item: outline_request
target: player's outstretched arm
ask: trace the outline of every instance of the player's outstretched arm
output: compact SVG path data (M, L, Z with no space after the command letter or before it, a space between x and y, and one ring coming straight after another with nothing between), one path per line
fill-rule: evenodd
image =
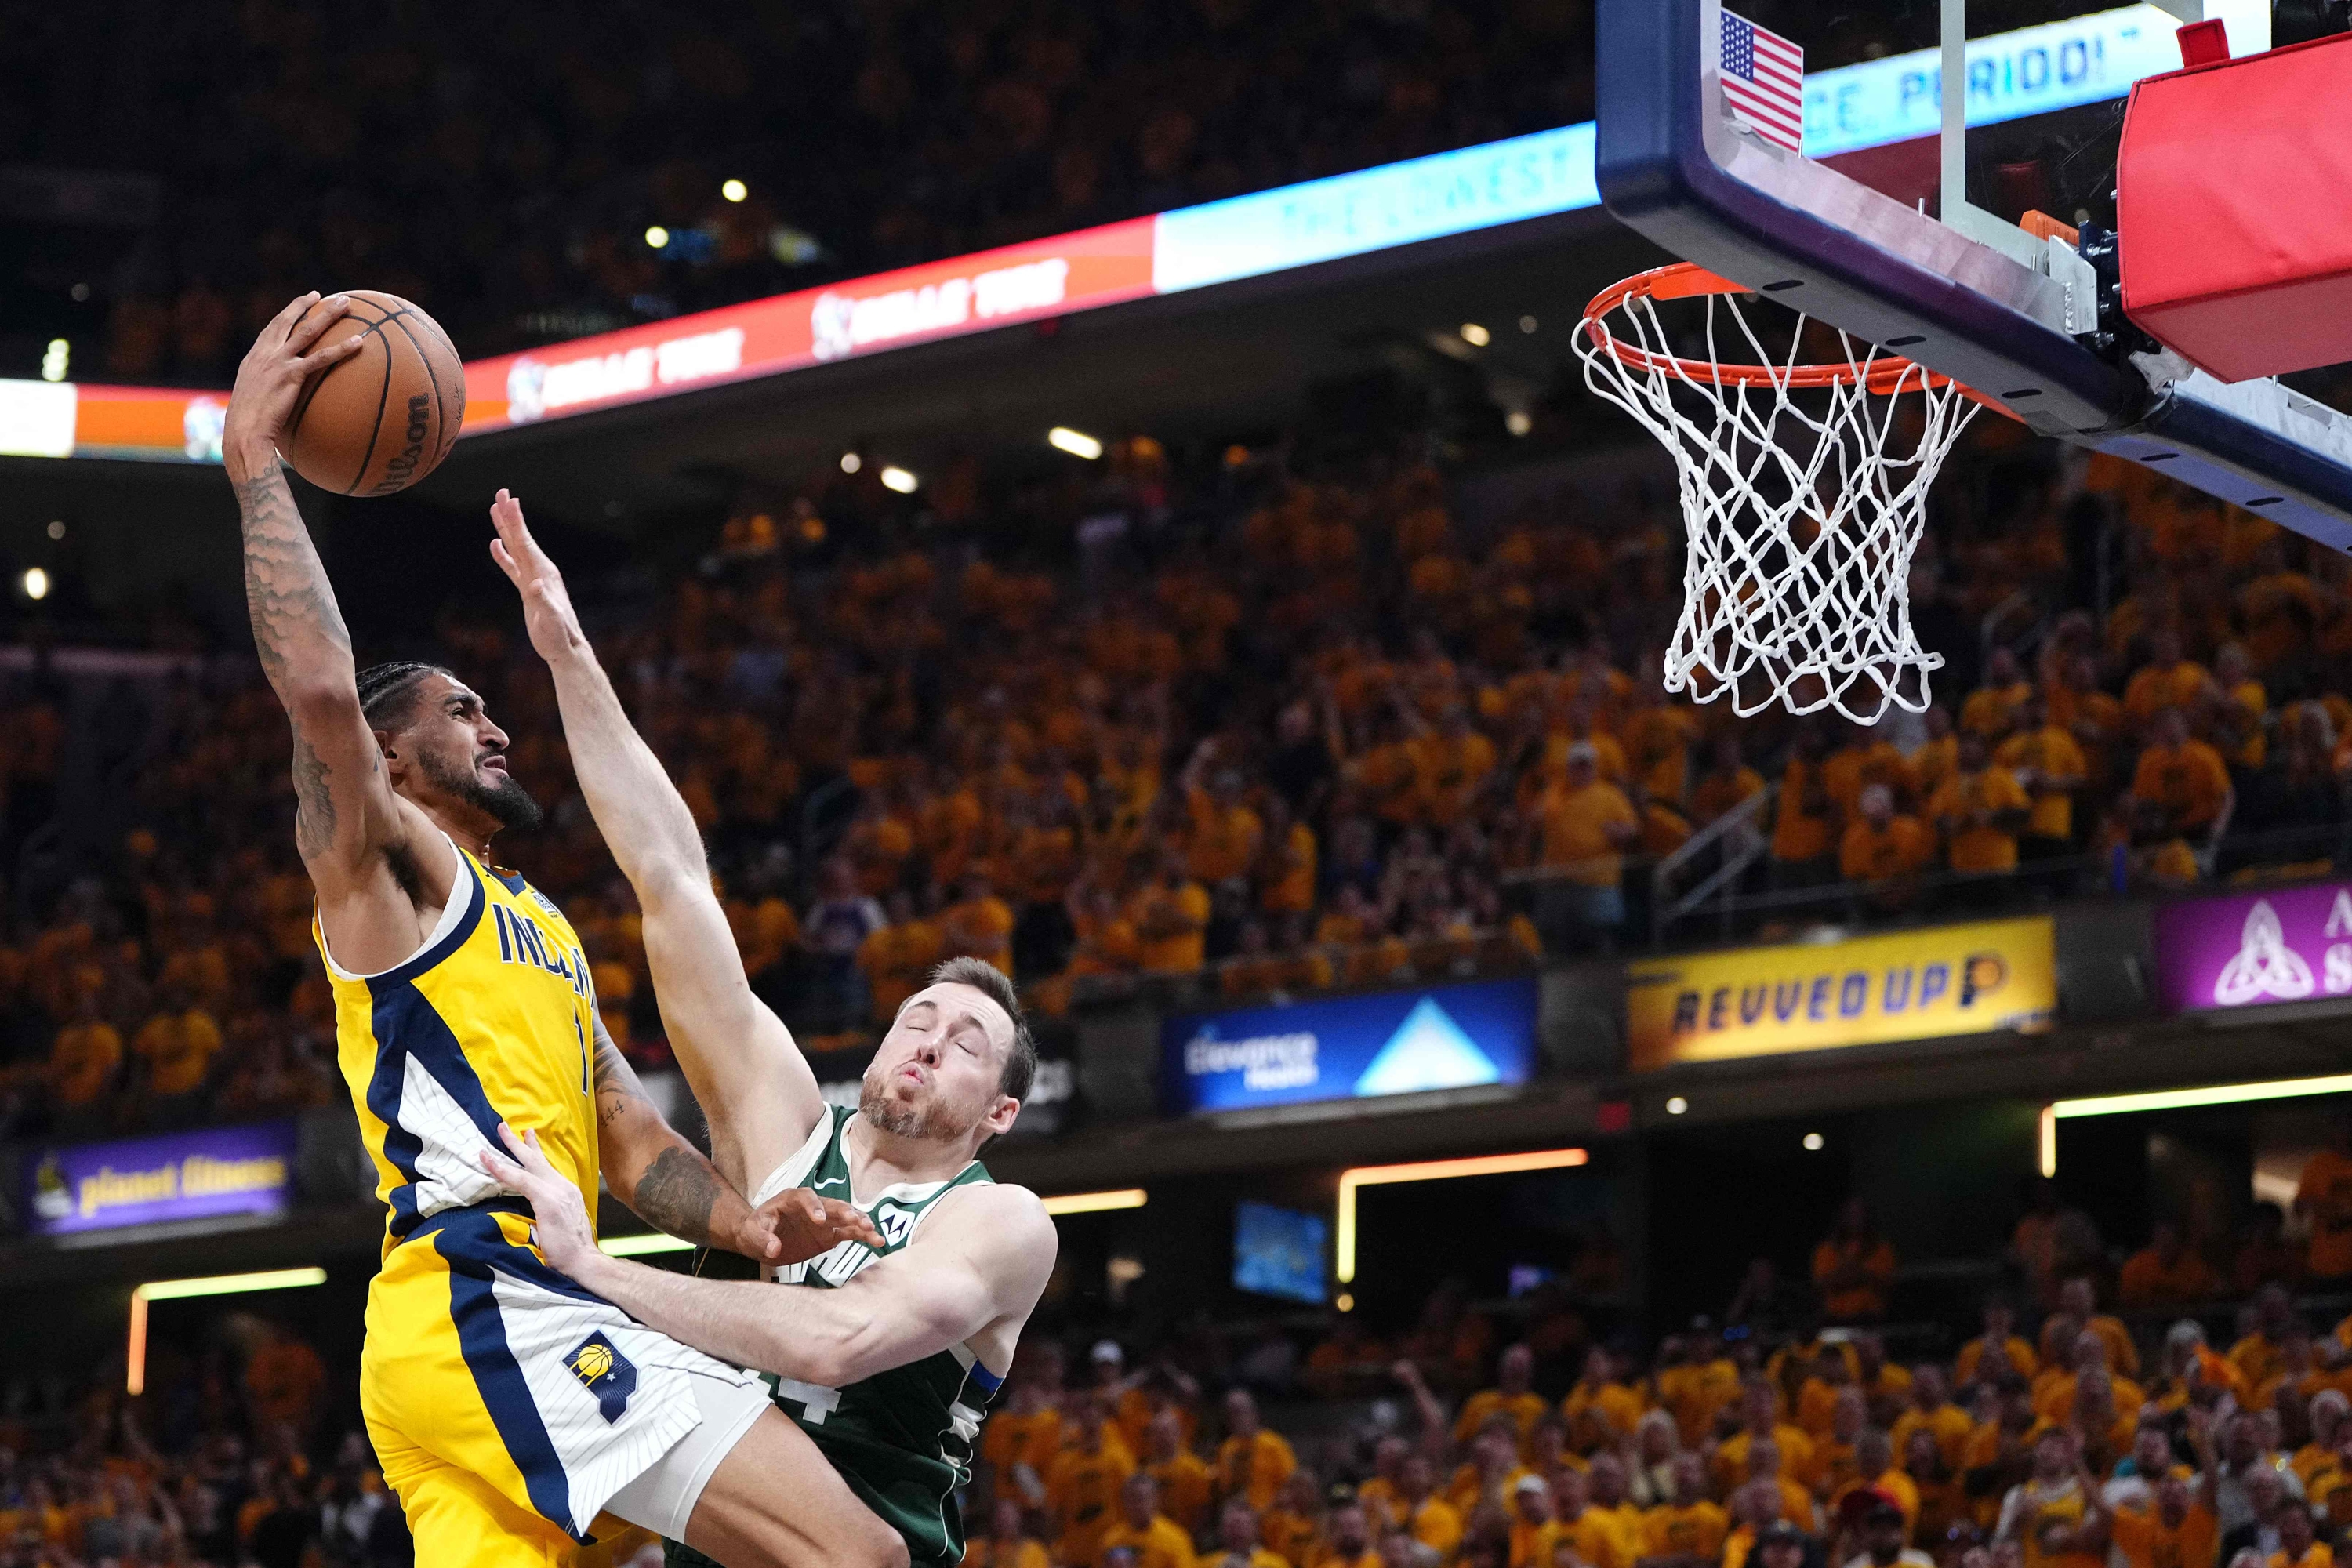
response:
M489 549L520 594L531 644L550 666L576 775L597 826L640 902L648 963L666 1031L709 1123L717 1167L744 1189L765 1178L803 1142L824 1110L813 1072L780 1019L751 993L731 931L712 889L700 835L688 809L652 751L636 732L580 626L559 571L530 534L517 499L501 489L490 513L498 533Z
M1018 1186L974 1185L953 1194L954 1224L927 1224L905 1248L871 1263L837 1289L696 1279L607 1257L595 1247L578 1189L553 1170L532 1140L500 1129L512 1158L487 1151L479 1157L487 1172L532 1202L540 1244L550 1264L649 1326L708 1353L821 1389L835 1389L953 1346L1005 1320L1025 1321L1043 1292L1056 1258L1057 1234L1039 1198Z
M309 379L355 353L362 338L334 335L347 306L339 296L308 322L302 319L320 297L314 292L296 299L262 330L239 368L225 422L222 456L239 504L248 612L260 661L292 724L297 805L296 838L343 961L371 967L379 949L384 964L395 963L414 945L416 932L382 916L414 915L414 908L346 910L351 902L394 904L399 889L383 863L384 850L397 847L411 848L430 892L444 895L457 870L456 858L419 812L395 796L358 699L351 639L325 572L281 469L278 447Z

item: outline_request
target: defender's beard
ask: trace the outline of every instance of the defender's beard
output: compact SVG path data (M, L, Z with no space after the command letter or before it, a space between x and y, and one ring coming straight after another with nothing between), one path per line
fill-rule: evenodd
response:
M454 767L431 752L419 752L415 757L421 771L433 784L488 814L505 828L526 830L537 827L543 819L542 810L523 786L509 774L502 774L497 784L485 783L475 767Z
M861 1085L859 1112L869 1123L891 1136L945 1142L960 1136L969 1129L957 1126L952 1112L935 1100L928 1107L917 1108L892 1103L881 1085L869 1077Z

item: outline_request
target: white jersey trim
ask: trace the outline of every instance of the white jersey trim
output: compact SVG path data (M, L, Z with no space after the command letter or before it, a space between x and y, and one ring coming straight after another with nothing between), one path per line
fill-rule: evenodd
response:
M834 1109L828 1106L822 1109L820 1116L801 1147L778 1166L760 1185L751 1202L756 1207L790 1187L800 1185L822 1158L833 1137L835 1125Z
M449 935L472 906L474 897L488 897L478 887L479 877L446 831L442 836L457 857L461 876L473 879L475 886L469 889L453 881L451 894L433 931L426 936L410 954L379 971L363 974L345 970L332 956L322 919L320 922L320 949L327 967L336 979L352 983L364 983L405 966Z

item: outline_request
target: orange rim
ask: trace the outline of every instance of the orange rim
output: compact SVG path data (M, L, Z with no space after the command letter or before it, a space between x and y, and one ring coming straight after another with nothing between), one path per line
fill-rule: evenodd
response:
M1899 355L1879 351L1864 365L1844 363L1777 366L1688 359L1647 351L1622 341L1608 330L1602 317L1637 299L1662 300L1755 292L1744 286L1685 260L1628 277L1600 292L1588 305L1578 329L1597 347L1638 373L1668 372L1702 384L1760 387L1813 388L1860 384L1872 395L1892 395L1915 384L1925 390L1952 385L1971 400L2011 418L2017 417L1998 401Z

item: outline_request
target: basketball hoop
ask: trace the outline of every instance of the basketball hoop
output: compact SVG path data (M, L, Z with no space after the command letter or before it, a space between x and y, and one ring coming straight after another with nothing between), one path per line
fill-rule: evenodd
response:
M1761 298L1687 261L1637 274L1596 295L1579 323L1577 344L1590 389L1639 419L1673 457L1688 537L1683 612L1664 658L1664 689L1706 703L1729 692L1736 713L1749 717L1777 700L1799 715L1830 707L1860 723L1876 723L1890 704L1922 712L1929 701L1927 676L1944 661L1920 647L1910 623L1906 584L1930 484L1978 405L2000 407L1970 388L1838 331L1839 361L1800 363L1808 317L1796 312L1786 354L1769 352L1744 311ZM1677 357L1656 310L1658 302L1704 298L1706 358ZM1753 362L1727 363L1716 350L1719 320L1724 313ZM1916 442L1893 451L1916 426Z

